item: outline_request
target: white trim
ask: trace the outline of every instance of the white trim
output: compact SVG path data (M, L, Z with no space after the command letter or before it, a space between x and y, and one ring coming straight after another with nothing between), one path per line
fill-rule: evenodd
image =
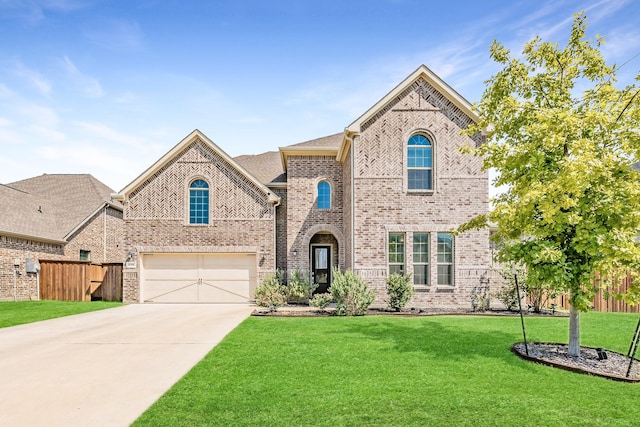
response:
M199 139L211 148L235 169L242 174L265 194L271 203L276 203L280 202L280 198L273 194L268 187L261 182L240 165L203 133L197 129L195 129L168 152L114 196L114 200L126 201L129 194L150 177L172 160L176 156L182 152L188 145Z

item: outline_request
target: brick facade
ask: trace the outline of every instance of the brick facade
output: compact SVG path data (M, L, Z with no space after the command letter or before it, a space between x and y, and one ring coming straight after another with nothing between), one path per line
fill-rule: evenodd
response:
M266 194L237 169L212 145L197 137L151 176L131 191L124 206L125 245L128 259L135 267L125 267L123 274L123 299L127 302L138 302L140 297L140 281L141 253L257 253L258 280L276 268L276 246L275 237L276 209L269 200ZM209 185L209 224L189 224L189 186L194 179L204 179Z
M122 212L106 206L89 219L74 233L69 237L67 243L49 243L14 237L0 236L0 300L14 300L14 283L15 285L15 298L19 300L38 298L37 277L36 273L27 273L25 269L27 257L36 260L79 260L80 250L90 251L90 261L95 262L123 262L125 254L123 242ZM19 267L14 269L14 260L19 263Z
M472 122L456 106L449 102L424 80L418 80L378 114L364 123L362 132L355 136L351 147L354 158L353 184L354 252L353 268L373 286L378 296L376 304L383 303L385 292L385 280L388 274L388 235L392 232L405 234L405 271L411 273L413 269L412 237L414 232L429 233L430 241L429 271L430 275L430 286L417 286L411 306L471 306L471 297L476 286L482 286L491 260L487 230L468 232L454 239L454 285L437 285L437 233L450 231L477 215L488 211L488 175L481 168L480 160L474 156L460 153L462 145L482 143L478 134L472 138L460 134ZM429 191L408 191L407 174L407 140L417 132L428 136L433 145L433 189Z

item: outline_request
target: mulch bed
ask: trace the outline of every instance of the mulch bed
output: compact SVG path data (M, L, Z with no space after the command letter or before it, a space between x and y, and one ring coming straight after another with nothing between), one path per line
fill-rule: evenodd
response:
M493 310L475 311L467 309L453 308L416 308L406 309L399 312L385 308L377 307L367 309L366 316L379 315L408 316L426 316L449 315L470 315L493 316L518 316L519 312L504 310ZM297 317L315 317L330 316L335 314L335 308L329 307L325 309L320 309L306 305L288 305L279 308L275 311L271 311L267 308L259 307L251 314L255 316ZM524 312L525 316L544 316L567 317L568 313L547 311L540 312L542 313Z
M568 345L557 343L535 343L528 343L528 356L526 352L524 343L515 343L510 350L520 357L526 360L574 372L602 377L612 380L627 382L640 382L640 361L634 359L631 371L627 378L626 374L631 359L622 354L604 349L607 358L602 360L598 356L598 349L590 347L581 347L579 357L572 357L568 355Z

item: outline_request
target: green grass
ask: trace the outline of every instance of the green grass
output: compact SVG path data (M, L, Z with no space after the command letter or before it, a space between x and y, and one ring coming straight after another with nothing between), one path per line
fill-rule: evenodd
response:
M44 300L41 301L0 302L0 328L12 326L81 313L105 309L122 305L122 303L116 302L103 302L99 301L89 302L73 302Z
M181 380L136 421L135 426L255 425L260 426L358 426L362 425L407 426L621 426L640 425L640 384L628 384L569 372L523 361L509 351L513 343L522 340L519 318L462 316L409 318L377 316L350 318L249 318L230 334ZM591 313L582 316L582 345L599 346L626 354L637 321L638 315ZM529 340L567 342L567 318L526 318Z

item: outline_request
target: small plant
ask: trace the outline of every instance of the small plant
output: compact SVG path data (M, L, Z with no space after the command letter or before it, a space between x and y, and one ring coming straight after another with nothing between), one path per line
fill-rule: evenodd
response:
M286 289L283 283L283 275L281 271L277 271L267 275L256 289L255 294L256 305L263 307L268 307L270 311L275 311L280 307L285 305L287 301L286 293Z
M287 298L289 302L294 302L305 303L309 302L314 290L316 289L318 285L310 281L308 273L301 270L292 270L286 288Z
M497 292L495 292L494 296L503 303L508 311L517 311L518 307L518 298L514 280L512 280L502 286Z
M386 290L388 298L387 302L388 302L390 308L398 312L402 310L408 302L413 297L413 287L411 283L411 274L406 275L392 274L386 280Z
M472 307L473 311L487 311L490 307L490 294L487 286L481 286L473 289L471 293L471 299Z
M333 298L331 294L332 293L321 293L315 295L309 300L309 304L314 307L316 307L322 310L323 310L332 302Z
M336 303L336 315L349 315L353 316L365 314L367 309L373 302L375 298L375 293L360 277L350 270L343 273L337 269L333 269L333 281L329 289L333 298Z

